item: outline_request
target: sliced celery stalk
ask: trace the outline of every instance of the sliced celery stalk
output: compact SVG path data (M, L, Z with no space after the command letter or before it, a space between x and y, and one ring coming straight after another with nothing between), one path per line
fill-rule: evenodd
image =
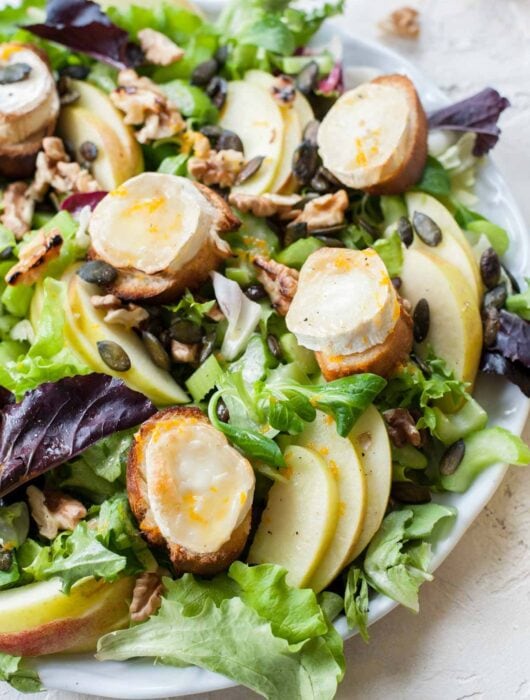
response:
M297 241L292 244L279 253L276 257L277 261L283 264L296 269L300 269L308 257L315 251L324 246L324 243L318 239L313 237L308 237Z
M496 427L479 431L464 439L465 449L464 457L454 473L450 475L442 475L440 479L441 486L446 490L460 493L466 491L475 479L484 469L498 463L504 463L519 466L528 466L530 462L530 449L519 437L500 427Z
M478 234L484 234L488 239L491 245L499 255L504 255L509 247L509 237L505 229L487 220L477 220L468 223L466 226L466 230Z
M411 445L406 445L399 448L392 446L392 460L407 468L414 469L424 469L427 467L428 463L427 457L417 449Z
M223 374L223 370L213 353L189 378L186 382L186 386L194 401L199 402L209 393L214 389L219 378Z
M279 342L283 355L288 362L296 363L308 376L318 371L318 365L314 352L305 348L299 344L293 333L286 333L280 337Z
M435 407L432 409L436 417L436 426L434 430L435 436L445 444L450 445L460 439L485 427L487 423L488 417L486 411L474 399L470 398L463 406L460 410L452 414L444 414L439 408Z

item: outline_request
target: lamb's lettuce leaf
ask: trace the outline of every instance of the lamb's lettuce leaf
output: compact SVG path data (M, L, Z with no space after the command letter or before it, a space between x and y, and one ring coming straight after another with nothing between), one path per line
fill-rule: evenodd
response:
M442 519L455 517L455 509L430 502L430 504L410 506L402 510L395 511L386 516L380 528L368 546L364 562L364 571L368 582L374 589L416 612L419 608L418 595L419 588L424 581L433 580L428 570L432 552L430 542L426 539L431 538L434 528Z
M357 566L352 565L349 570L347 576L344 605L347 622L350 628L357 628L363 640L368 643L369 637L367 624L369 607L369 591L368 584L363 569Z
M524 279L527 286L525 292L509 295L506 302L506 306L507 310L519 316L527 321L530 321L530 277Z
M166 590L160 611L147 621L130 629L105 635L98 644L98 658L120 660L135 657L155 657L169 663L196 665L224 675L273 700L287 697L300 700L333 698L344 667L341 638L330 625L313 592L291 589L285 582L285 571L273 565L264 565L250 568L238 561L228 572L209 581L199 580L188 574L178 581L165 580ZM177 636L171 632L175 629L180 630Z
M8 683L16 690L22 693L34 693L39 692L43 689L37 672L28 667L26 661L21 657L0 653L0 680Z

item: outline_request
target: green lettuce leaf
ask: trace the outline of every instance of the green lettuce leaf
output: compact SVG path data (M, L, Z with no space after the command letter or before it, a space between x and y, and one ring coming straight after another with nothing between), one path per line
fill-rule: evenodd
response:
M23 502L18 502L10 505L0 507L0 544L3 550L12 550L18 548L26 539L28 535L30 522L29 521L29 515L27 505Z
M395 230L389 237L379 239L374 242L373 247L381 257L386 267L390 277L397 277L401 274L403 263L403 252L401 240L398 233Z
M421 178L419 182L415 185L413 189L422 191L435 196L446 196L450 194L451 190L451 181L448 173L440 161L432 156L428 156L426 165Z
M367 625L369 608L368 585L365 575L362 569L356 566L351 566L348 572L346 586L344 602L344 607L349 628L357 628L363 640L368 643L369 635Z
M416 612L419 608L418 597L419 588L424 581L432 580L432 576L428 571L431 555L431 545L426 539L432 537L433 531L438 522L449 517L453 518L456 513L455 509L431 503L423 505L412 506L393 512L386 516L380 528L368 546L364 562L364 570L367 581L374 589Z
M450 475L442 475L440 481L442 488L449 491L460 492L466 491L477 477L485 469L495 464L502 463L518 466L530 466L530 449L521 438L500 427L482 429L470 435L464 439L465 449L464 457L454 473Z
M43 689L37 672L26 666L26 662L21 657L0 653L0 680L8 683L16 690L23 693L32 693L39 692Z
M159 614L133 628L103 636L98 645L98 658L119 660L144 656L162 659L165 663L196 665L224 675L273 700L286 698L304 700L333 698L344 671L342 640L327 619L325 611L319 608L315 594L311 591L290 589L285 582L286 571L272 565L264 565L251 568L237 561L227 574L219 575L211 581L199 580L188 574L177 581L165 581L166 591ZM178 636L171 633L178 628Z
M509 295L506 302L506 306L507 310L518 315L525 320L530 321L530 277L525 279L527 287L525 291L521 293Z

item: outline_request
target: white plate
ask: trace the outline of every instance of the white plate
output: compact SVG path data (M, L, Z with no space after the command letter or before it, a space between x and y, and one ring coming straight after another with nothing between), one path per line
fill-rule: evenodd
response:
M43 683L47 688L120 698L144 700L206 692L236 685L220 675L196 668L176 669L138 660L127 662L98 662L88 656L57 656L34 661ZM521 279L529 269L529 238L520 212L505 182L497 168L490 162L481 169L477 190L480 200L478 208L495 222L507 228L512 241L509 253L506 257L510 269ZM439 89L404 58L385 48L343 34L345 66L367 67L384 73L395 72L408 74L420 92L424 105L429 110L447 103L447 99ZM459 513L456 523L449 535L435 547L432 569L436 569L457 544L468 528L496 491L506 471L506 465L498 465L483 473L467 493L443 495L435 500L456 506ZM475 395L489 413L491 424L502 426L520 435L526 422L530 404L518 389L497 378L483 377L479 382ZM378 596L371 602L369 620L373 623L391 611L397 604L383 596ZM346 624L345 617L340 617L335 626L345 639L352 635ZM339 30L329 26L318 36L318 42L328 39ZM203 3L209 9L218 3Z

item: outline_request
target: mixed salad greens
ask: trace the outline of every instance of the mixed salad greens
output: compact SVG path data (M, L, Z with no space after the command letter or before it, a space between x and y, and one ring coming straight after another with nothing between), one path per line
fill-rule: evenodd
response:
M283 191L243 191L273 207L266 213L233 207L241 226L222 234L230 252L198 281L175 295L118 298L115 268L92 254L90 219L93 211L132 178L146 172L172 177L191 177L202 136L220 153L241 153L239 135L223 126L231 87L247 80L248 71L271 88L283 111L301 94L316 118L323 119L344 91L348 72L335 45L307 48L324 20L342 11L343 2L327 2L310 11L289 0L232 0L214 23L183 2L108 2L106 9L86 0L26 0L0 12L0 84L16 83L3 64L14 41L44 51L62 100L58 131L66 143L84 117L84 157L71 153L94 182L87 190L57 186L57 171L41 197L35 197L27 228L21 233L7 226L9 176L0 181L4 199L0 243L0 651L0 678L22 691L36 691L41 684L27 657L66 649L45 631L47 624L64 619L69 651L95 650L100 660L142 657L175 666L195 665L224 675L268 698L333 698L345 672L343 641L332 623L341 613L366 641L371 597L382 594L417 612L419 587L433 577L429 570L433 544L448 531L458 512L444 503L444 492L465 492L484 469L499 462L528 465L530 450L520 438L499 427L487 427L488 415L470 394L477 369L504 377L530 396L530 286L522 289L501 261L510 244L509 233L475 211L474 179L482 158L499 139L498 117L509 103L491 88L429 116L430 150L418 182L399 193L375 194L343 185L322 163L308 123L288 165ZM192 402L252 465L255 475L251 544L273 489L289 488L292 447L309 450L321 464L339 435L361 464L370 450L370 435L351 433L372 405L387 422L379 458L387 449L388 482L379 522L368 542L321 587L295 584L288 566L261 560L247 544L215 575L182 573L164 546L153 546L137 514L130 490L131 451L137 426L158 416L157 408ZM406 295L413 240L429 248L425 259L437 266L436 245L455 227L461 237L459 256L477 271L479 330L470 343L476 366L462 371L430 339L440 316L414 303L414 348L389 373L366 370L326 379L320 351L309 350L289 328L280 304L293 299L270 284L283 275L300 283L307 258L321 250L376 251L395 287ZM87 98L101 100L120 91L130 96L147 84L121 89L122 70L147 78L184 125L172 134L156 131L137 142L141 119L120 141L129 163L116 166L111 137L99 153L89 134L105 132L91 116ZM313 201L345 191L346 202L339 221L312 226L296 217ZM235 179L202 181L225 198L264 172L264 156L240 161ZM155 62L142 42L145 27L160 33L182 52L178 60ZM60 238L59 251L27 266L29 250L52 234ZM84 586L99 611L89 625L74 596ZM30 603L16 594L27 590L52 613L36 620ZM318 422L330 440L318 449L304 436ZM141 598L143 612L129 619L129 601ZM255 264L275 266L267 279ZM441 210L449 225L435 218ZM116 181L111 189L100 176Z

